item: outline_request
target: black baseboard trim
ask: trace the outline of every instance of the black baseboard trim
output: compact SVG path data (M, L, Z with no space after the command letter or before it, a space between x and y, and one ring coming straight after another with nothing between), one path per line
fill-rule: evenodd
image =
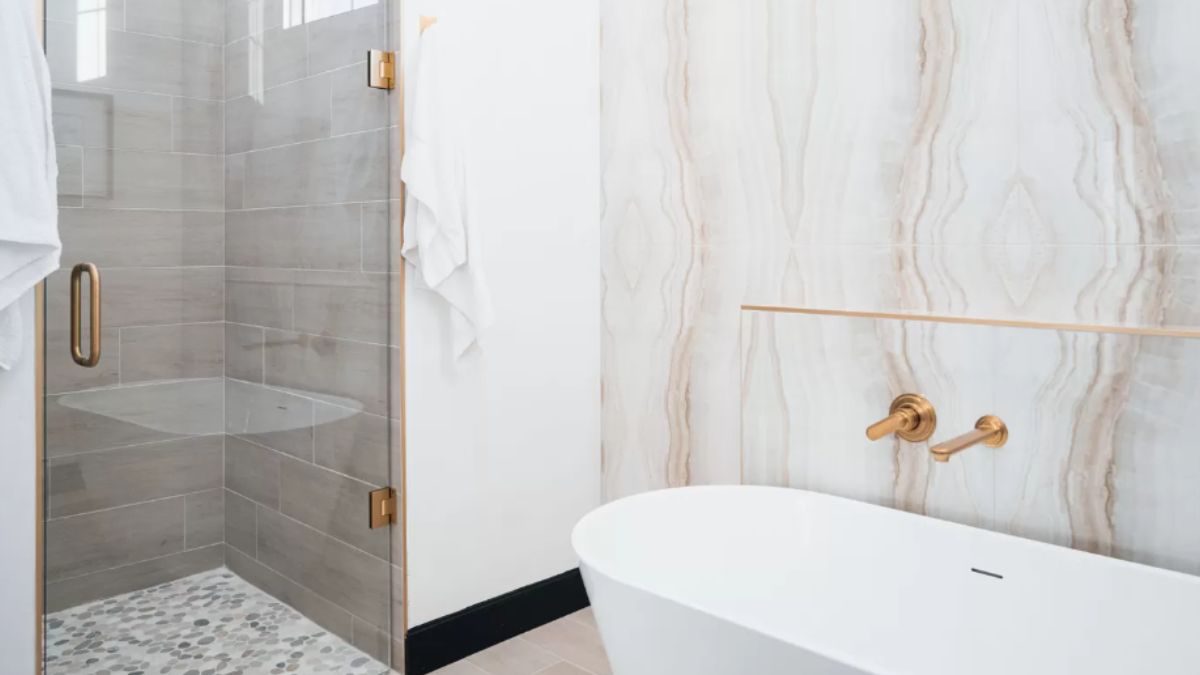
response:
M488 600L458 612L412 628L407 633L405 643L405 675L425 675L459 660L586 607L589 603L579 570L575 569L562 574Z

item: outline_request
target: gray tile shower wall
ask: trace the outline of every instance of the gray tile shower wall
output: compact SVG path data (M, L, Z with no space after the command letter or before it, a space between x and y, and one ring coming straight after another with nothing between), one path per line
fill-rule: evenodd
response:
M48 36L61 171L63 268L49 279L47 341L48 607L53 611L224 565L380 659L403 650L391 627L402 627L402 604L390 581L399 577L400 537L366 527L368 490L400 482L388 457L398 430L393 423L397 331L391 324L392 287L389 182L397 109L386 93L365 87L365 50L386 45L388 7L375 1L282 3L277 0L108 0L84 6L72 0L50 0ZM79 368L68 358L69 269L87 260L103 271L103 359L96 369Z
M223 0L109 0L95 3L49 0L47 48L53 81L54 126L63 164L60 196L64 267L49 278L47 298L47 438L48 523L46 528L47 606L49 612L220 566L224 558L224 387L224 275ZM103 357L96 369L76 367L68 355L68 274L74 263L97 263L103 278Z
M367 529L367 492L390 483L391 403L388 374L396 361L390 317L389 232L389 94L365 87L366 50L385 45L387 9L383 3L304 3L293 12L274 0L228 0L226 13L224 141L225 145L224 407L225 455L224 537L227 565L238 575L288 603L325 628L385 661L391 651L393 562L400 564L392 531Z

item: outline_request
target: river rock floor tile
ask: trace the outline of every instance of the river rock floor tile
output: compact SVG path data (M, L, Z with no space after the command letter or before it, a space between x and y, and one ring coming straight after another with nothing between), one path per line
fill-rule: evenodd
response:
M241 675L296 674L384 675L389 669L224 568L54 613L47 617L46 650L46 675Z

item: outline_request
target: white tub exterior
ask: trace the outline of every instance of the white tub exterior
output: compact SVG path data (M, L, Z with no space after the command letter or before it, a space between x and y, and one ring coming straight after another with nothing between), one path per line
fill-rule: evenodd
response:
M587 515L574 530L573 541L615 675L963 675L1112 674L1194 675L1200 672L1200 578L1166 571L843 499L797 490L754 487L703 487L649 493L613 502ZM1004 577L985 576L972 568Z

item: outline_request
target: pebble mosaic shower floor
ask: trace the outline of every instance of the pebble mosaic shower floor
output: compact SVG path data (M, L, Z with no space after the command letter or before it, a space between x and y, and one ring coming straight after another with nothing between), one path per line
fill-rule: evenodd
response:
M223 568L66 610L47 616L46 675L258 675L292 673L300 674L379 675L390 673L388 668Z

